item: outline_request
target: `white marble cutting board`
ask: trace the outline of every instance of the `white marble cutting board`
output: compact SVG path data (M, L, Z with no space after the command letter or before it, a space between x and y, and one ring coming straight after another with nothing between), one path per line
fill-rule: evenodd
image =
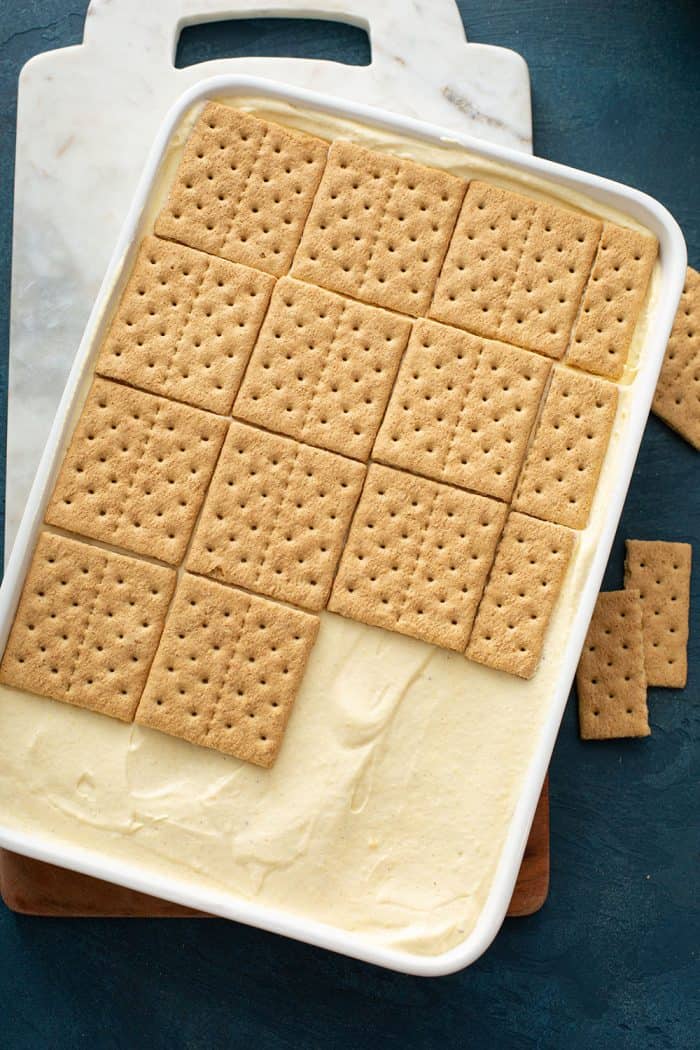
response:
M82 45L37 55L24 66L19 83L12 282L7 456L6 559L9 554L32 480L74 355L153 136L168 108L187 87L202 78L221 73L253 74L398 111L523 150L532 149L529 79L525 62L511 50L467 43L455 0L175 0L91 0ZM364 68L323 61L279 58L230 58L177 70L172 63L181 26L214 19L271 15L327 18L354 23L368 30L372 62Z

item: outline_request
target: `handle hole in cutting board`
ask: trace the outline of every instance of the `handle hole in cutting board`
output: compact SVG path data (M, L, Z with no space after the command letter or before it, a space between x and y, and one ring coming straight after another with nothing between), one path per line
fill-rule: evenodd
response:
M308 59L319 59L357 66L368 66L371 61L371 50L368 34L361 27L338 21L304 18L267 17L257 18L231 19L193 24L183 28L178 39L175 58L176 69L209 61L241 57L286 57Z

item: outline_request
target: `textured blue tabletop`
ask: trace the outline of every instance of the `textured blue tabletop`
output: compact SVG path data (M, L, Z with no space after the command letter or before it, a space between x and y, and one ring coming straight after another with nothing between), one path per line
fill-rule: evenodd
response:
M466 972L435 981L401 976L224 921L79 921L18 918L0 906L0 1048L209 1048L247 1046L270 1048L460 1047L487 1048L694 1048L700 1045L699 746L700 631L691 636L689 685L683 692L650 689L650 740L580 743L573 696L569 703L552 764L552 880L549 900L539 915L507 922L487 955ZM658 197L674 213L686 235L690 261L700 267L700 223L698 154L700 99L700 8L695 0L465 0L459 4L471 40L513 47L527 59L532 77L536 153L630 183ZM4 435L14 127L17 74L31 54L80 42L87 0L0 0L0 256L0 383ZM621 586L624 537L691 541L700 559L698 454L651 416L605 581L608 587ZM359 30L338 25L264 20L229 29L211 24L190 36L181 57L184 64L227 53L287 54L366 62L368 44ZM700 569L696 567L692 600L698 609Z

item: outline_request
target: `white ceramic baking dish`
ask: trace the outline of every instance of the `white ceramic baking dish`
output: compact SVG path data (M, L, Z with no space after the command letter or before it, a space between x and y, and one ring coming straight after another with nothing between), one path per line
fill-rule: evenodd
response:
M628 413L624 421L624 447L620 453L616 481L605 508L603 522L558 667L558 676L546 719L531 757L484 907L477 922L464 941L441 955L426 956L384 947L351 932L258 905L228 894L154 875L143 868L34 833L20 832L0 816L0 845L8 849L210 913L233 919L408 973L434 976L450 973L471 963L486 949L500 927L508 907L540 791L633 470L670 329L682 289L686 262L685 242L675 221L659 203L634 189L589 174L404 117L250 77L226 76L205 80L186 92L168 114L156 139L80 345L25 510L0 593L0 649L4 649L53 480L91 372L102 334L142 233L152 191L173 134L190 111L205 99L242 96L279 101L341 119L347 119L423 143L464 147L472 156L508 166L514 173L548 181L552 187L584 194L601 207L619 210L654 233L660 242L659 276Z

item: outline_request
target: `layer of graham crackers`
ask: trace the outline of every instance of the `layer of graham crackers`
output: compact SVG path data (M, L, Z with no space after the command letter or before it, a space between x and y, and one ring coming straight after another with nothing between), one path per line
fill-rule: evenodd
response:
M370 467L327 608L331 611L459 651L464 651L507 510L502 503L373 463Z
M532 677L540 661L546 631L567 571L574 547L575 534L563 526L536 520L513 510L509 515L497 548L495 557L466 652L468 657L486 665L525 678Z
M45 517L48 524L175 565L181 562L214 469L227 429L226 419L97 377L92 384L63 461Z
M513 499L513 507L530 515L581 530L587 524L615 418L618 398L616 385L561 366L555 366L538 421L535 426Z
M490 338L504 340L559 360L566 351L600 237L602 222L546 201L537 201L476 180L471 181L433 298L429 316Z
M286 726L320 624L317 616L185 572L181 577L154 664L136 714L136 722L265 767L272 765L279 751Z
M234 416L311 444L361 460L367 460L384 413L411 328L409 320L287 277L279 281L234 408Z
M218 413L229 413L267 308L274 281L269 275L153 236L145 237L97 361L97 373L160 395Z
M436 168L429 168L409 160L374 152L351 142L337 141L330 146L327 165L294 261L292 275L364 301L417 316L427 311L467 186L463 180Z
M550 368L549 361L518 348L484 339L431 321L422 320L415 323L373 452L375 460L488 495L509 501L520 470Z
M578 528L585 528L615 416L617 378L622 375L656 253L655 240L568 208L340 140L332 144L218 103L207 104L194 125L154 230L142 243L101 349L95 379L60 472L46 521L79 537L117 548L106 553L155 569L186 564L173 610L184 616L184 591L213 608L228 595L240 640L223 644L233 664L220 675L214 718L209 683L192 681L182 703L173 695L150 711L151 724L265 765L275 758L287 716L277 715L270 736L242 729L230 715L230 684L258 602L271 607L274 624L326 608L439 645L526 678L535 672ZM162 696L170 674L159 652L145 697ZM208 626L191 625L198 646L206 646ZM312 642L298 651L300 677ZM260 698L246 678L245 695Z
M288 270L325 166L328 146L324 141L255 117L238 109L216 103L208 103L189 137L167 201L155 224L155 233L206 252L280 276Z
M189 570L312 610L320 610L325 606L345 538L365 476L365 466L355 461L234 421L230 428L186 561Z
M175 587L176 573L168 568L44 531L40 536L26 579L0 668L0 682L102 713L129 722L134 716L164 624L168 606Z

